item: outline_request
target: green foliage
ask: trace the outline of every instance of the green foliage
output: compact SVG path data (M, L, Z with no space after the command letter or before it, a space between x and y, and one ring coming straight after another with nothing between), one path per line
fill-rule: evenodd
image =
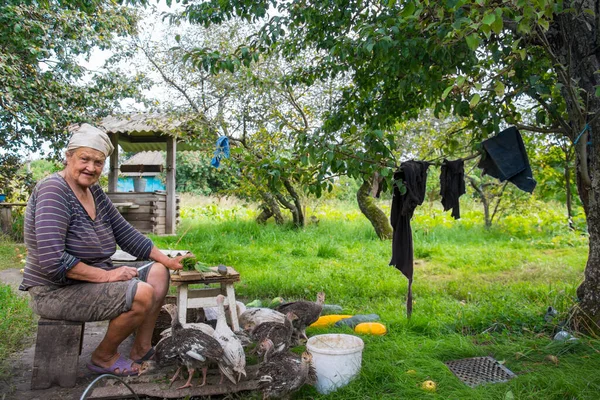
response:
M21 169L20 173L24 173L28 170L31 174L31 179L36 182L37 182L50 175L56 172L61 171L64 167L61 163L54 160L50 160L40 159L38 160L34 160L28 163L28 166Z
M3 50L0 59L0 72L3 90L0 103L0 146L4 151L0 164L0 185L4 186L13 179L19 159L18 151L39 151L44 143L49 143L56 154L63 149L68 137L66 130L68 124L101 117L118 108L121 98L136 96L138 84L144 82L138 77L138 83L110 70L103 72L92 72L83 67L82 61L89 58L93 49L109 50L117 38L134 34L137 18L133 9L118 5L111 1L94 1L92 6L85 1L69 2L64 1L26 2L8 1L0 5L0 45Z
M195 265L197 261L196 257L186 257L182 259L181 264L183 265L183 269L187 271L194 270L194 265Z
M227 165L217 168L213 167L210 163L211 157L200 152L188 152L177 152L177 191L179 192L206 195L222 195L232 190L238 186L238 180L236 170Z
M324 199L336 199L342 201L355 201L358 190L360 185L356 179L352 179L345 176L341 176L332 186L332 191L326 192L323 196Z
M302 164L318 169L317 179L307 187L319 197L331 185L327 178L330 174L345 174L359 179L378 171L391 184L391 176L401 157L409 153L401 135L396 133L397 124L420 116L422 110L432 108L436 117L450 114L465 121L461 131L468 127L471 144L498 132L505 124L525 124L533 114L536 123L528 125L574 138L572 130L565 128L569 117L566 112L565 93L574 94L569 98L572 104L585 104L583 91L564 77L549 43L557 36L548 31L556 15L593 22L589 10L570 8L557 1L491 3L487 1L415 2L385 2L374 7L364 7L362 3L289 1L284 3L265 1L213 1L185 5L181 18L205 26L221 25L237 18L254 22L260 29L250 34L240 46L229 52L206 45L187 52L186 58L194 67L215 73L225 70L236 70L260 61L267 55L278 54L289 60L308 53L312 57L294 67L285 77L291 84L311 86L318 82L342 82L336 95L332 96L320 129L299 132L298 147ZM444 128L436 136L447 143L430 143L445 150L443 157L456 152L457 142ZM581 121L571 121L573 126L579 126Z
M190 55L208 46L215 46L214 54L234 52L247 35L257 30L251 25L236 20L206 29L201 26L186 24L176 25L177 33L174 39L170 34L157 40L152 30L145 35L146 39L136 44L151 67L159 70L161 79L154 83L162 89L156 92L167 93L167 98L157 99L164 108L183 110L188 114L197 116L202 121L192 142L203 149L204 155L182 157L183 168L178 169L178 189L194 193L233 193L238 197L263 202L266 207L292 210L295 218L300 219L296 210L301 209L305 188L319 179L315 167L307 167L299 161L301 156L295 149L296 135L316 125L324 110L322 106L330 93L322 87L306 88L290 86L286 79L286 74L293 64L302 63L302 56L292 61L287 61L276 55L262 57L250 66L239 65L234 68L209 69L213 74L206 74ZM231 146L231 158L223 161L220 170L210 170L208 159L214 150L214 140L221 135L229 137ZM182 16L174 12L171 19L179 20ZM185 98L185 106L180 104Z

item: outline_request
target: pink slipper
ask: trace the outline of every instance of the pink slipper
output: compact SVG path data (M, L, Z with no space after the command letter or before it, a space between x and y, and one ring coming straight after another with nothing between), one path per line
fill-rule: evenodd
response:
M137 375L138 371L132 368L133 361L129 359L122 356L119 356L118 360L109 367L101 367L94 364L90 362L86 365L88 369L96 373L101 374L110 374L118 376L128 376ZM116 370L120 371L117 374Z

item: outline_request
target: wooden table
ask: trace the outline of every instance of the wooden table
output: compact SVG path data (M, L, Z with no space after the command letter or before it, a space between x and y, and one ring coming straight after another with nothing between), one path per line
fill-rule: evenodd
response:
M214 272L181 271L171 275L171 284L177 287L177 302L180 322L185 324L187 315L187 308L196 308L213 307L217 306L216 297L220 294L225 295L225 305L230 305L229 310L231 318L232 328L234 332L240 330L238 318L234 288L234 283L240 281L240 274L231 267L227 267L227 275L222 275L217 272L217 267L213 267ZM188 288L192 284L202 284L208 286L203 288ZM219 284L221 287L208 287L212 284Z

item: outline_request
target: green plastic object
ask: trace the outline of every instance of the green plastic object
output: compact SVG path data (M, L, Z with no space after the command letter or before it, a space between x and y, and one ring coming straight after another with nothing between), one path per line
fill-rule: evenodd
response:
M343 319L335 323L334 327L339 327L348 326L353 329L357 324L365 322L372 322L379 321L380 319L379 315L375 314L359 314L353 316L349 318Z
M268 306L269 308L274 309L278 306L284 303L284 299L281 297L276 297L274 298L273 298Z
M246 307L254 308L258 308L263 306L262 303L263 302L259 299L258 299L253 300L253 301L246 304Z
M321 314L322 315L324 315L341 314L343 310L341 306L340 305L332 304L323 304L323 308Z

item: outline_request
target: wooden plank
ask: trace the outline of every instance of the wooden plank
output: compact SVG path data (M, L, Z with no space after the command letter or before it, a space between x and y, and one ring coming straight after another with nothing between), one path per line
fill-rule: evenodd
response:
M153 205L149 202L155 202L165 198L166 195L152 192L141 192L137 193L131 192L108 192L107 195L111 200L114 203L130 202L141 205Z
M7 235L11 236L12 234L12 221L13 223L12 215L12 211L11 207L2 207L4 208L0 208L0 224L1 232Z
M171 275L171 280L174 286L175 285L180 282L203 284L216 283L231 283L240 281L240 274L231 267L227 267L227 275L224 276L217 273L216 270L217 267L211 267L216 272L208 272L202 273L195 271L179 271L179 273Z
M123 164L120 168L121 172L126 173L158 173L162 172L163 166L161 165L148 165L140 164L136 165L128 164Z
M160 217L156 217L151 214L145 213L122 213L123 217L129 222L132 223L136 221L141 221L139 222L148 221L155 223L158 223Z
M251 391L258 390L258 379L247 379L255 377L258 365L246 366L247 378L242 377L242 380L235 385L228 381L221 384L218 383L220 379L217 370L210 370L207 379L207 385L200 387L198 385L198 378L197 376L192 380L194 387L177 390L176 388L184 384L186 379L178 379L169 389L169 382L163 378L167 375L171 376L171 371L167 374L162 374L129 378L134 381L129 381L128 384L135 392L140 397L145 396L153 398L168 399L197 398L197 397L226 395L243 391ZM109 381L106 387L96 387L87 398L97 400L120 399L133 397L131 391L123 384L113 381ZM139 382L145 379L151 381L145 382Z
M62 387L72 387L76 385L78 362L81 346L82 335L84 327L84 322L51 320L39 318L31 384L31 389L44 389L56 384Z
M166 210L164 208L162 209L157 208L159 207L153 206L139 206L136 208L125 208L121 210L120 209L121 214L145 214L160 215L164 216L166 214Z
M25 202L10 202L12 203L4 202L0 202L0 207L8 207L6 208L15 207L23 207L27 206L27 203Z
M159 226L155 226L157 227L153 228L152 233L158 235L165 235L166 233L164 224Z
M114 148L114 150L110 157L109 163L108 190L111 192L116 192L118 185L118 177L119 171L118 162L119 148L118 144L119 138L119 133L109 133L110 140Z
M153 222L147 221L132 221L131 224L133 227L142 233L152 233L154 232L155 226Z
M167 210L166 219L166 227L165 234L172 234L176 233L176 217L175 215L176 211L175 206L176 208L176 139L175 137L167 139L167 154L166 163L167 167L166 176L166 212Z
M230 305L229 310L231 319L231 323L234 333L240 330L239 322L237 312L237 306L233 284L222 285L222 283L221 287L225 286L226 296L227 301Z
M138 212L137 209L132 209L121 213L125 219L130 220L145 220L150 220L151 217L155 218L155 220L164 225L165 220L165 216L166 210L157 210L160 212Z
M189 291L188 296L188 300L190 299L205 298L209 297L211 298L215 298L220 294L226 295L225 294L221 289L222 288L210 288L194 289L190 288Z

